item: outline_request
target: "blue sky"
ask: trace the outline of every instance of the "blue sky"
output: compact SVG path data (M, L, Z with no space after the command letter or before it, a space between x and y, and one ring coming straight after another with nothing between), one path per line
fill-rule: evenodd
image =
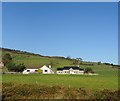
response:
M85 3L81 2L77 3L70 2L72 3L64 3L66 2L60 3L41 3L43 2L35 3L10 3L6 2L8 3L3 3L3 22L2 27L3 25L3 47L37 53L44 55L55 56L65 56L65 57L69 56L73 58L81 57L83 60L88 61L95 61L108 62L116 64L118 63L118 7L117 3L92 3L94 2L89 3Z

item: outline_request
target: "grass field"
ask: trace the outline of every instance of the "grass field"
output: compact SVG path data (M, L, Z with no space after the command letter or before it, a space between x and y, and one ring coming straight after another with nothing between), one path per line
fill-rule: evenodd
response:
M109 89L113 90L117 90L118 88L118 77L116 76L101 76L99 75L95 76L91 75L93 76L87 75L60 75L54 74L56 75L52 74L54 75L50 74L51 75L34 74L26 75L19 74L15 75L17 74L10 75L6 74L2 76L3 82L4 83L14 82L16 84L32 84L43 85L52 86L56 85L61 86L70 87L81 88L95 90Z

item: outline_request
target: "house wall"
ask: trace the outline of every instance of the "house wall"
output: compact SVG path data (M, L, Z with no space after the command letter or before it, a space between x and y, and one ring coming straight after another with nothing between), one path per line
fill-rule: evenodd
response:
M70 71L68 70L63 70L63 74L70 74Z
M60 74L84 74L84 71L74 70L62 70L64 71L60 70L62 71L59 70L55 73Z
M60 70L55 73L59 74L63 74L63 71Z
M23 72L23 74L27 74L34 73L39 73L37 71L39 70L37 69L25 69Z

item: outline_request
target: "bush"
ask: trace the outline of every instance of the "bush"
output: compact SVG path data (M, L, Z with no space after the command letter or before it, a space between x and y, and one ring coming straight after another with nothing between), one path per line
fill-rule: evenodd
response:
M99 60L98 65L101 65L101 61L100 62Z
M38 69L38 73L40 74L44 71L42 69Z
M90 68L85 68L84 74L85 73L94 73L92 69Z

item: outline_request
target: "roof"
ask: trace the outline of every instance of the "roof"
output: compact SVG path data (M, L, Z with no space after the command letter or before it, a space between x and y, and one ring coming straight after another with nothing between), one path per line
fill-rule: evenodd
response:
M78 70L80 68L76 66L66 66L62 69L67 70L71 68L75 70Z
M66 66L62 68L57 68L57 70L69 70L71 68L74 70L85 70L77 66Z
M57 68L57 70L63 70L63 68Z

